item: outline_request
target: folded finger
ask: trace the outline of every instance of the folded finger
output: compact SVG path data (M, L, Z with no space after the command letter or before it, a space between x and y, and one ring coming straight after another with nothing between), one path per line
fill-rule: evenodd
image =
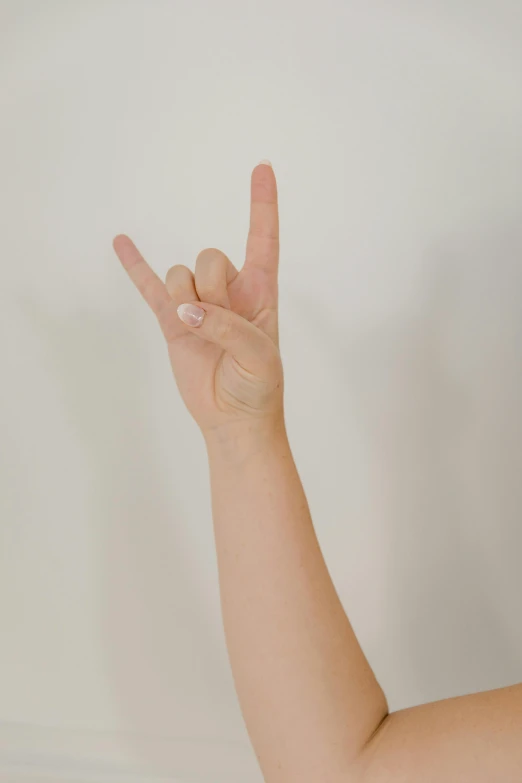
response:
M238 271L223 252L214 248L207 248L200 252L196 260L195 273L195 285L199 299L225 308L230 310L230 304L227 287L238 276Z

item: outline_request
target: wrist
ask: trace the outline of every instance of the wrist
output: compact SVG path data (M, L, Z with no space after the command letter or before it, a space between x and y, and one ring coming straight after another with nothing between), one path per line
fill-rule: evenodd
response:
M202 432L209 457L233 463L240 464L252 456L266 450L288 443L286 428L283 413L280 416L260 419L244 420L226 423Z

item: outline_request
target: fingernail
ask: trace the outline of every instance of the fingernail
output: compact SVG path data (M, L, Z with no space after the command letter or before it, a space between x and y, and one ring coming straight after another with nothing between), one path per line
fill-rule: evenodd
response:
M272 165L270 161L266 159L262 159L258 164L259 165L263 164L272 167Z
M181 304L177 309L178 316L187 325L195 327L200 326L203 320L205 313L203 309L192 304Z

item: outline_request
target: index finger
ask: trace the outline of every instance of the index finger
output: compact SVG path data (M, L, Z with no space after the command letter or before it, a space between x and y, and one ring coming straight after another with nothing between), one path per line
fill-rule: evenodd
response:
M277 275L279 256L279 226L277 186L274 172L270 163L263 161L254 168L251 179L251 196L250 223L246 251L245 267L252 267L259 268L273 276Z

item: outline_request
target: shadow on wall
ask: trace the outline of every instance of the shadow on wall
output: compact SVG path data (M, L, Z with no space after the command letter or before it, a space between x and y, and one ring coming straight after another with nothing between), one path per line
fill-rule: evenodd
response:
M164 481L165 473L143 414L148 403L146 386L140 375L139 326L127 312L122 319L100 310L79 309L67 315L46 311L38 301L26 298L19 303L49 348L71 425L85 450L90 468L90 515L100 549L98 554L99 572L95 574L106 646L107 680L130 733L146 733L206 741L192 729L201 717L202 735L213 720L205 721L212 705L226 716L238 709L228 670L216 652L218 641L208 622L208 609L198 585L199 576L191 565L191 554L180 530L186 522L182 508L175 508ZM197 743L187 769L179 769L179 759L169 757L169 744L151 743L151 758L139 758L149 774L190 774L198 770ZM204 523L211 534L211 511Z

